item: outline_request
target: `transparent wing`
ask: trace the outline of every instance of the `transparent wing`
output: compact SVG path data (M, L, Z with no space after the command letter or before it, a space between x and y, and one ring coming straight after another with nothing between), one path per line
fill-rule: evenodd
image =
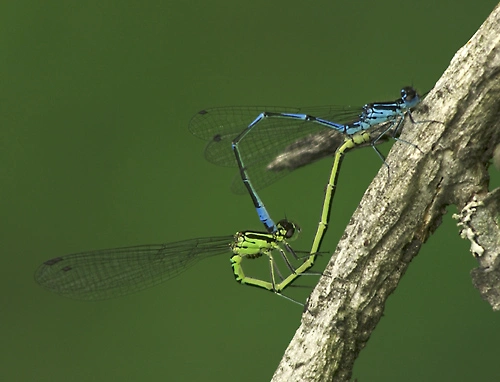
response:
M311 115L341 124L349 122L359 117L362 108L353 108L333 106L302 108L278 107L227 107L208 109L199 112L190 121L189 128L192 134L208 142L205 151L205 157L209 162L222 166L237 166L231 145L232 141L262 112L283 113L297 113ZM319 131L320 135L326 130L329 134L340 136L337 140L339 144L343 142L343 135L337 131L329 131L325 127L313 122L280 118L266 118L255 125L250 134L238 144L250 179L256 189L260 189L270 184L291 171L290 167L273 167L272 171L268 167L279 155L287 151L288 147L305 138L315 136ZM244 193L245 189L237 179L233 184L233 192Z
M199 238L165 244L158 244L109 249L78 253L54 258L43 263L35 273L35 279L40 285L53 292L66 297L83 300L102 300L132 293L148 288L170 279L178 275L200 260L211 256L230 252L230 243L234 240L232 235L219 237Z

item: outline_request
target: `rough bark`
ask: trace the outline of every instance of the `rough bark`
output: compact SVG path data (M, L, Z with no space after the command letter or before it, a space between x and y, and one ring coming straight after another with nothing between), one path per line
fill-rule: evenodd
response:
M420 150L411 150L402 143L395 143L387 159L392 172L389 181L385 167L381 170L364 195L322 277L309 299L299 327L273 377L273 381L344 381L350 379L354 362L382 316L387 298L394 291L414 256L418 254L420 247L439 226L448 206L455 205L462 213L458 216L462 235L472 241L471 247L479 262L480 267L472 272L475 284L496 310L500 307L500 273L498 269L499 237L498 221L499 207L499 192L489 193L487 166L500 140L500 8L498 5L475 35L456 53L447 70L413 115L415 120L436 120L444 123L413 124L407 120L401 138L417 145Z

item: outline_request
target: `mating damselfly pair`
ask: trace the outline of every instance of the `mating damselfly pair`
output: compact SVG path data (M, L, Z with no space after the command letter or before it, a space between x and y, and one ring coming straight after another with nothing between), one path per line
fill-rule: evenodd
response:
M136 246L78 253L53 258L43 263L35 272L35 280L42 286L53 292L67 297L85 300L99 300L129 294L158 284L176 276L201 259L220 254L229 254L235 278L240 283L260 287L297 302L281 293L300 276L308 273L309 269L313 266L328 224L332 202L343 156L349 149L371 145L386 166L385 159L375 146L388 137L397 138L406 115L414 122L410 111L422 100L413 87L406 87L401 90L401 97L391 102L369 103L360 108L332 107L301 108L251 107L225 107L202 110L192 118L189 128L194 135L209 142L205 150L206 159L217 165L238 167L239 175L232 188L236 192L248 192L265 228L265 232L241 231L232 236L198 238L164 244ZM275 223L257 192L291 171L295 166L287 166L282 158L292 151L297 149L305 151L301 144L302 140L325 129L335 131L339 138L321 212L319 224L310 250L304 259L299 260L289 242L298 234L298 226L285 219ZM268 281L247 276L243 269L243 260L268 257L270 277ZM272 256L277 251L288 267L288 276L282 274ZM289 254L301 263L297 266L292 265Z

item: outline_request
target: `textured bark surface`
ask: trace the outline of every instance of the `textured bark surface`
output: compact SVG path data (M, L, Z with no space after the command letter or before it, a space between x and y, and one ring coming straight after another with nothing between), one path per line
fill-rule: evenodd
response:
M457 52L446 71L413 115L416 121L435 120L444 122L415 124L407 120L401 138L417 145L421 150L411 150L402 143L395 143L387 159L392 172L389 181L385 167L381 170L364 195L320 281L310 297L298 329L273 377L273 381L346 381L351 377L354 362L370 337L383 313L386 300L395 289L411 261L418 253L421 246L439 226L447 206L454 205L462 212L459 216L463 236L471 240L481 267L473 271L473 277L484 298L498 308L500 272L496 271L498 244L498 193L488 194L487 166L500 139L500 7L497 7L475 35ZM478 221L482 209L488 209L487 217ZM489 230L481 229L484 219L488 219Z

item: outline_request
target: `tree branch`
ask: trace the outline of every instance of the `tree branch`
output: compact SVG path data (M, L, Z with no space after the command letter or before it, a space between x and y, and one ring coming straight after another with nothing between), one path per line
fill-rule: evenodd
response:
M475 35L458 51L444 74L413 115L416 121L436 120L444 123L405 124L402 139L416 144L421 150L411 150L403 143L396 143L387 159L391 172L390 181L387 176L387 170L383 168L367 190L347 229L317 286L310 297L299 327L273 377L273 381L310 381L349 380L354 362L381 318L387 298L394 291L414 256L418 254L420 247L439 226L448 206L454 204L461 210L477 198L484 200L499 200L492 196L488 197L488 179L487 166L495 147L500 141L500 6L497 7ZM488 242L479 238L481 228L477 225L474 238L483 249L483 259L492 247ZM500 272L493 272L491 279L498 281ZM487 266L494 268L497 260ZM489 281L476 275L476 279ZM479 273L485 274L484 268Z

